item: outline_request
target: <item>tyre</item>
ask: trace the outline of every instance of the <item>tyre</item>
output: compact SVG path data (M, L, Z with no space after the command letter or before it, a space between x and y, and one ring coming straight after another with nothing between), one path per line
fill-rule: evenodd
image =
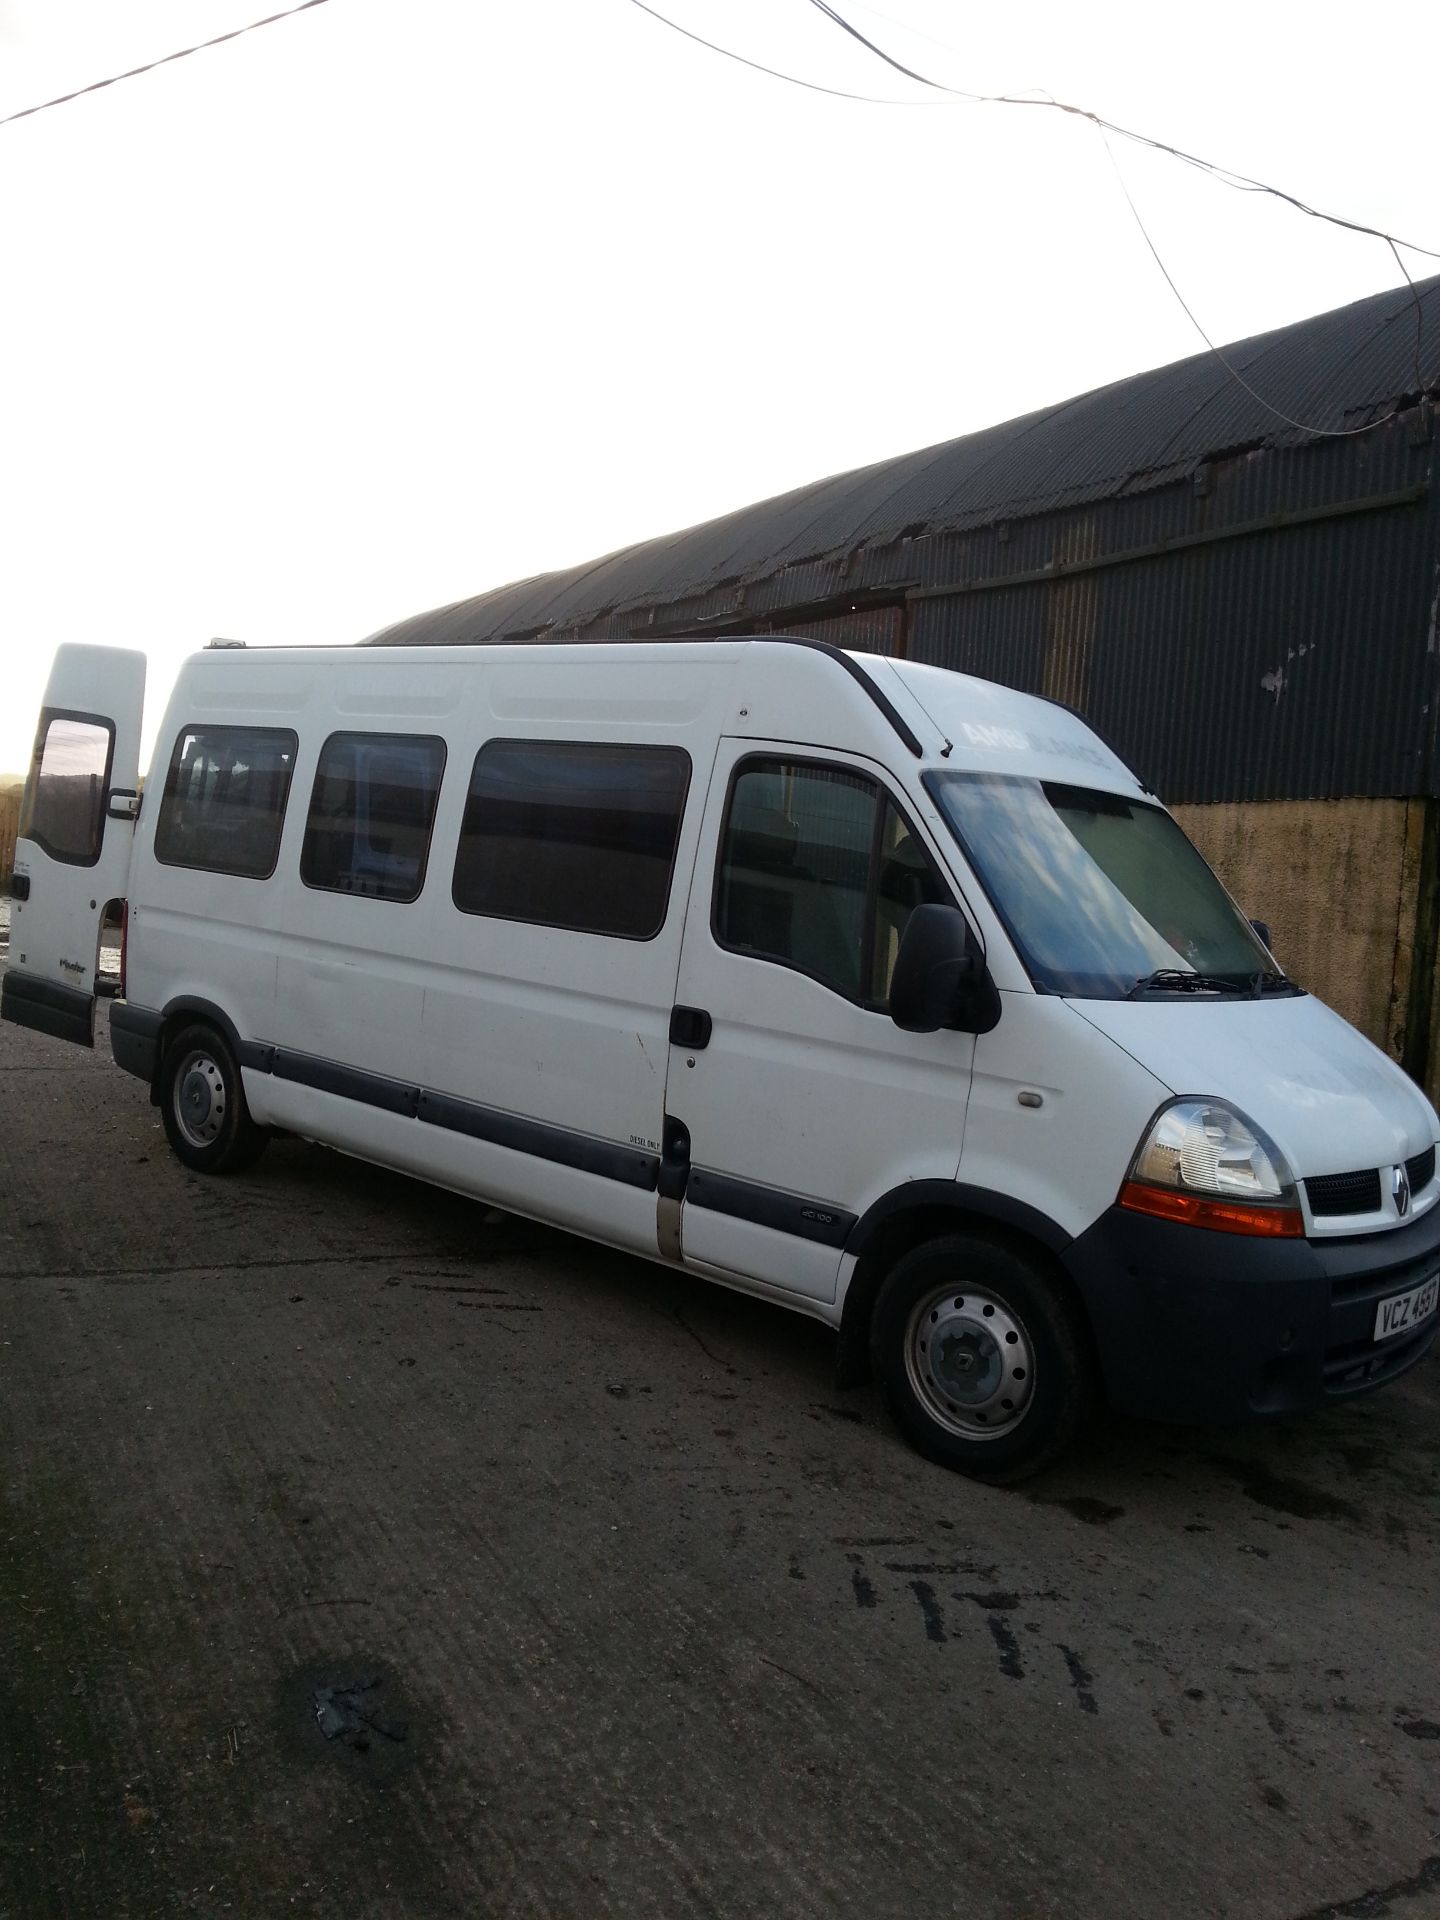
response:
M246 1104L238 1064L225 1038L209 1025L193 1024L181 1029L165 1047L160 1105L167 1138L180 1160L197 1171L224 1174L250 1165L264 1148L268 1135L252 1121Z
M1096 1377L1087 1325L1064 1284L1003 1240L968 1231L925 1243L901 1259L879 1293L872 1322L872 1360L895 1422L918 1451L939 1463L991 1483L1011 1483L1031 1476L1072 1442L1093 1409Z

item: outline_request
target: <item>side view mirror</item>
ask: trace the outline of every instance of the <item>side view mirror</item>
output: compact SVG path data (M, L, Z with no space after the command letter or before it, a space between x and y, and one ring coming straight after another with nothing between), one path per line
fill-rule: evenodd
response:
M1273 951L1270 926L1267 922L1253 918L1250 922L1251 927L1267 950Z
M966 920L958 909L940 903L917 906L908 919L897 956L891 982L890 1009L894 1023L905 1031L930 1032L944 1027L979 1034L991 1031L999 1021L1002 1006L991 975Z

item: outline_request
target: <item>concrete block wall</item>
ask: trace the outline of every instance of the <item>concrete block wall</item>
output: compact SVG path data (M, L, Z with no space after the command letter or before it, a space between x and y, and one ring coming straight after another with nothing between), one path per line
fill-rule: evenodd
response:
M1427 811L1437 804L1416 799L1349 799L1177 806L1173 812L1248 916L1269 922L1275 954L1285 969L1408 1069L1435 1100L1440 1093L1440 981L1435 968L1434 885L1425 878L1435 852L1426 842Z

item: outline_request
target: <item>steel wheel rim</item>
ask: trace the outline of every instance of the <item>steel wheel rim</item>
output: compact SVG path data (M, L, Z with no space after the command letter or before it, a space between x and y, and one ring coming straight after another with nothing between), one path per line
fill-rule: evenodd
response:
M1034 1354L1025 1324L1005 1302L985 1289L959 1286L933 1290L916 1303L907 1323L904 1347L908 1383L928 1414L952 1435L972 1441L996 1440L1012 1432L1029 1410L1034 1392Z
M184 1139L192 1148L203 1149L214 1144L223 1129L228 1103L227 1089L221 1067L210 1054L198 1049L187 1054L175 1076L172 1109L177 1126Z

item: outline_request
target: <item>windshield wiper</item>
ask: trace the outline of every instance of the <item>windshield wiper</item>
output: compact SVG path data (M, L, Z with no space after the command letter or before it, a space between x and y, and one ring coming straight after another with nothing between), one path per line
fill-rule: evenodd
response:
M1134 999L1148 991L1196 992L1211 991L1235 994L1246 994L1254 991L1254 983L1251 979L1240 980L1235 978L1179 969L1161 969L1138 979L1126 995L1126 999Z
M1252 997L1259 998L1265 993L1283 991L1291 994L1296 991L1294 984L1284 973L1273 970L1262 970L1253 975L1249 982L1249 991Z

